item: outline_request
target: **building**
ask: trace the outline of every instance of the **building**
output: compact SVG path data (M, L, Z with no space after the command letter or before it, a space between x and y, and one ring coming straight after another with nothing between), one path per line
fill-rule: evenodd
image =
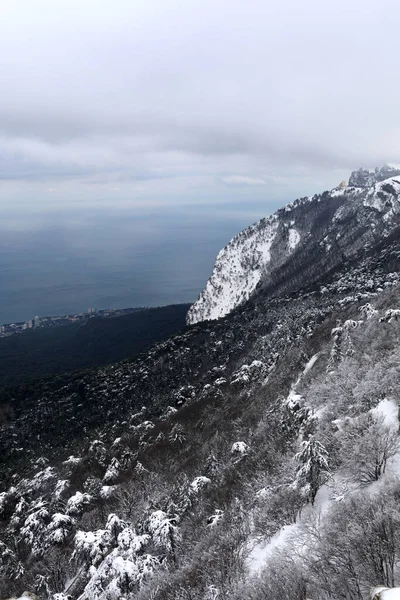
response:
M38 327L40 324L40 320L39 316L35 316L34 319L34 327Z

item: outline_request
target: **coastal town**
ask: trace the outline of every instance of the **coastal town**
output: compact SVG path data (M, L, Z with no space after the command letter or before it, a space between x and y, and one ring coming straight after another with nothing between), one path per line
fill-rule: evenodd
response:
M29 320L18 322L0 325L0 338L8 337L12 335L18 334L30 329L34 329L48 327L64 326L71 323L84 322L91 318L104 318L115 317L132 313L149 307L139 307L137 308L109 309L104 309L98 310L94 308L88 308L87 312L81 313L69 314L61 316L48 316L42 317L36 316Z

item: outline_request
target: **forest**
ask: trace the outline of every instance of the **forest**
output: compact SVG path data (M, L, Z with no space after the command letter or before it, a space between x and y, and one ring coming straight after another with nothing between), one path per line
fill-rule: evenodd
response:
M157 341L167 337L185 327L185 318L189 305L184 304L153 308L145 308L126 315L109 318L91 318L82 323L71 323L56 327L46 327L25 330L21 334L0 338L0 379L2 387L14 385L51 375L110 364L136 355Z

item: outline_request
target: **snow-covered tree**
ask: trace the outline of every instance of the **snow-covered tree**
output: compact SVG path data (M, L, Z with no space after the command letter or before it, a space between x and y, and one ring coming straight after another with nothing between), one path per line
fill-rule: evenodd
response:
M73 557L79 564L97 565L104 559L107 553L112 546L112 536L108 530L99 529L93 532L91 531L78 531L75 536L74 545L75 547Z
M73 529L74 525L74 519L68 515L66 515L59 513L55 513L52 517L51 521L47 527L46 534L46 539L52 544L63 544L71 533Z
M152 512L148 520L148 529L152 537L155 546L164 549L171 554L174 562L176 561L176 552L177 546L180 541L181 537L179 530L176 524L176 519L170 517L164 512L160 510Z
M328 460L328 454L324 446L312 436L306 441L302 442L300 452L296 454L295 458L299 463L296 476L296 484L303 492L311 502L313 506L318 489L330 478L330 472Z
M343 358L342 346L344 330L339 320L337 325L331 332L331 336L333 340L333 343L327 367L327 372L330 372L334 370Z
M103 478L103 482L106 484L113 484L117 481L120 474L122 470L122 467L118 459L114 457L111 461L107 468L106 472Z
M365 485L378 480L385 472L388 460L397 454L399 447L399 438L396 429L387 425L382 415L368 413L350 421L341 436L341 457L343 466L351 473L355 480Z

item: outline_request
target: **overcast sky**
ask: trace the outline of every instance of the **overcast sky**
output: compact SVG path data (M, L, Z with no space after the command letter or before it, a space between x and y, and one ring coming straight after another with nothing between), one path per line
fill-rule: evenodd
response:
M147 206L258 201L273 209L283 201L333 187L353 169L400 161L400 36L400 2L393 0L139 0L0 0L0 201L4 209L77 206Z

